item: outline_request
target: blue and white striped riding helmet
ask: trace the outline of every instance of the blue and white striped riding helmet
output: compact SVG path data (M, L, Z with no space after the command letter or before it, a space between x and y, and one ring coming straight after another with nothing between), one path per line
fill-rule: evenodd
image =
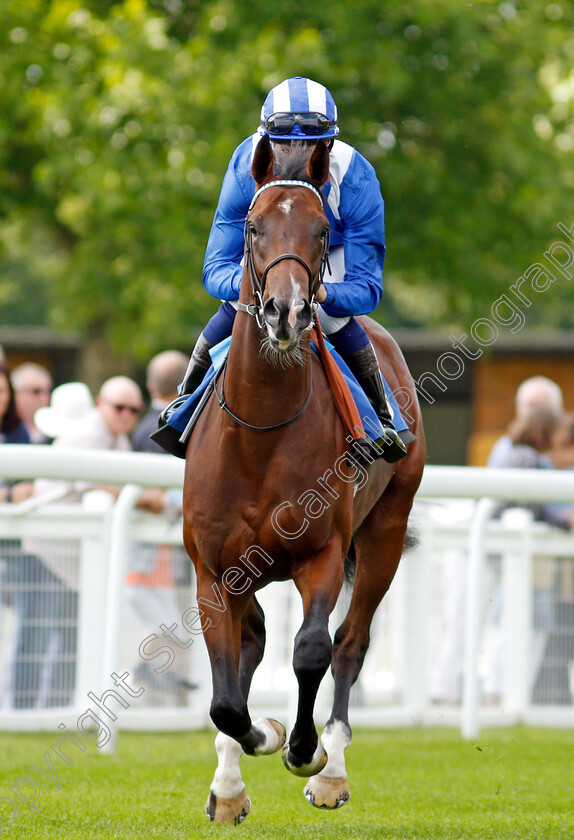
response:
M268 134L271 139L327 139L336 137L340 131L337 125L337 107L330 92L322 84L303 77L294 77L284 81L272 89L267 96L261 110L261 125L259 130L260 134ZM288 115L297 115L297 121L287 119ZM271 119L276 115L281 115L275 120Z

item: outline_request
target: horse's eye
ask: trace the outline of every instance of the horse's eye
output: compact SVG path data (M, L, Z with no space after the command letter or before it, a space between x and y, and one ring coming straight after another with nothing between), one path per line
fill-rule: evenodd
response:
M323 241L324 240L327 238L329 232L329 228L327 227L325 227L321 232L320 237Z
M257 229L254 224L250 223L248 227L249 232L252 237L257 237L258 233Z

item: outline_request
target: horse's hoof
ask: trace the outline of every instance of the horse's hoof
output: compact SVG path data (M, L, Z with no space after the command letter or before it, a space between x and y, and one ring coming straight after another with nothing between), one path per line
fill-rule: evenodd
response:
M350 793L346 777L326 777L319 775L315 775L309 781L304 790L304 795L308 802L316 807L324 809L334 809L339 808L346 804L350 798Z
M307 777L312 776L320 772L326 766L328 756L319 740L316 749L310 762L306 764L299 761L290 751L289 744L285 744L282 753L282 759L285 766L289 771L295 775L302 777Z
M252 723L254 727L264 732L265 736L265 741L260 747L256 747L254 751L254 755L269 755L274 753L283 747L286 739L286 731L284 726L276 720L268 718L259 718Z
M217 796L211 791L208 797L206 805L206 813L211 822L218 824L239 824L245 820L250 810L251 804L244 787L237 796L228 798Z

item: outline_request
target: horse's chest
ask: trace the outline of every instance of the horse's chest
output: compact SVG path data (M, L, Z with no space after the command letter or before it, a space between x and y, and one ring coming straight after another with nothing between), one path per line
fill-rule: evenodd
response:
M213 475L198 484L194 496L192 523L196 543L204 557L208 555L225 565L228 549L234 557L255 545L275 558L300 554L305 556L317 550L329 540L335 523L340 521L344 511L351 512L352 485L324 481L319 483L312 475L274 466L254 476L247 476L244 471L229 473L225 481L219 480ZM326 470L316 477L321 478Z

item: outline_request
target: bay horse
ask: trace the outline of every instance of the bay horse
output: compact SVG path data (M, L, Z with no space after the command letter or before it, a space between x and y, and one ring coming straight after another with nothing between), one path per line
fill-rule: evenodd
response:
M411 393L411 431L417 436L405 457L394 465L377 459L369 466L360 490L354 495L355 471L346 438L347 432L331 394L319 359L309 347L314 295L325 267L329 227L319 190L329 177L329 150L321 140L306 157L304 170L274 175L274 152L267 137L260 139L251 165L257 191L245 222L246 249L239 301L226 367L194 429L187 448L184 487L184 542L195 568L203 631L211 663L213 691L210 715L219 732L215 741L218 763L207 800L207 815L216 823L241 823L251 807L238 767L241 754L264 755L283 749L283 764L294 774L309 778L304 793L309 802L321 808L337 808L350 798L343 753L351 741L348 710L350 688L357 679L368 647L370 622L393 578L402 554L409 512L421 478L425 457L425 443L414 385L397 344L385 330L369 318L363 321L376 347L382 370L392 390ZM247 703L252 676L263 656L265 640L264 615L254 593L269 582L292 579L302 598L304 619L294 641L293 666L298 683L299 700L296 721L285 746L285 729L279 722L262 717L252 722ZM331 641L327 625L344 580L344 561L353 540L356 559L354 586L348 613ZM319 741L312 716L318 687L330 664L335 684L332 712Z

